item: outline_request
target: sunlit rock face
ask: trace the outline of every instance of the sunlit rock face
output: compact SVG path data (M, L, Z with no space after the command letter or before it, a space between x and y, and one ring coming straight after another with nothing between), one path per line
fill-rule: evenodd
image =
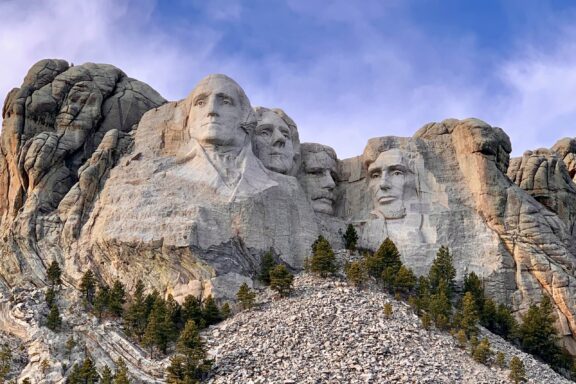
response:
M149 287L181 299L188 294L232 299L241 283L253 284L261 255L268 251L295 271L301 269L315 239L322 233L337 248L342 248L341 234L350 222L359 230L359 248L375 250L387 236L397 244L404 262L418 274L426 274L441 244L451 249L460 282L465 274L473 271L484 280L488 293L520 314L546 294L555 302L557 325L568 347L575 352L572 335L576 332L575 311L574 193L572 140L560 141L553 149L528 152L520 159L510 161L511 143L504 131L477 119L453 120L427 124L412 137L385 136L369 139L362 155L340 161L333 149L319 143L299 143L296 125L281 109L252 108L249 98L237 83L225 75L211 75L201 80L186 99L168 103L148 86L130 78L112 66L93 64L71 67L64 61L45 60L32 67L22 87L11 92L6 99L0 146L0 289L26 281L44 285L46 265L56 258L63 267L66 280L74 285L89 267L105 282L120 278L130 290L139 278Z

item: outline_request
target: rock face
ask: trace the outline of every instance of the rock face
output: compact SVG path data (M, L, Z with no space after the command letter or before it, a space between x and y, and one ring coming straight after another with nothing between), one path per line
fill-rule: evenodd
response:
M202 80L185 100L168 103L152 89L109 65L89 64L73 67L60 60L43 60L32 67L22 87L11 92L6 99L0 149L0 286L4 291L25 281L43 287L46 265L56 259L64 268L66 282L76 286L82 273L91 267L102 280L121 279L130 291L137 279L177 299L189 294L232 299L242 282L252 285L261 255L270 249L277 260L296 270L301 269L313 241L321 234L328 238L334 248L342 248L341 232L352 222L360 234L359 247L373 250L388 236L397 244L404 262L418 274L426 274L440 245L446 245L453 255L459 279L472 270L484 280L488 293L520 314L545 294L553 297L558 325L566 346L576 353L573 337L576 333L574 221L573 141L562 141L552 150L529 151L522 159L510 161L511 144L505 132L476 119L442 121L425 125L412 138L384 137L370 139L362 155L339 161L333 149L317 143L299 143L296 124L280 109L253 108L241 87L225 75L211 75Z

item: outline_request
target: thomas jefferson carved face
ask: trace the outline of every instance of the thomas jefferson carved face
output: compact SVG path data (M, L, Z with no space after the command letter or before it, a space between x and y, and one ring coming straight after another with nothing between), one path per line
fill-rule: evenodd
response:
M331 148L318 144L302 144L301 148L302 160L301 168L298 176L299 180L310 200L314 211L331 215L334 214L335 190L335 182L337 171L337 162L335 153Z
M374 162L370 164L368 168L369 186L373 199L374 209L372 213L379 217L389 219L396 219L404 217L406 214L404 203L406 187L413 174L408 165L402 153L399 149L392 149L381 153Z
M291 129L286 122L278 114L273 111L262 108L256 110L258 123L252 140L253 150L256 155L262 162L266 168L279 173L286 174L294 167L294 159L295 155L294 146Z
M242 126L246 119L246 107L250 108L249 103L243 91L233 80L223 75L211 75L201 80L190 96L190 108L188 118L188 127L191 137L197 140L203 148L220 146L224 147L239 148L244 146L248 133Z

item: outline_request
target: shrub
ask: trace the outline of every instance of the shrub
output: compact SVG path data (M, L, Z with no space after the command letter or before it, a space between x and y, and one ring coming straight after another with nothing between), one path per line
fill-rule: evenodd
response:
M291 291L294 277L288 270L285 265L279 264L271 270L270 275L270 287L284 297L289 295Z
M310 261L310 268L311 272L319 275L324 278L329 275L334 274L337 270L336 260L335 255L330 244L323 236L319 236L315 243L313 247L313 252Z
M244 310L251 308L254 304L254 302L256 295L248 286L245 282L240 287L236 295L237 299L241 306Z

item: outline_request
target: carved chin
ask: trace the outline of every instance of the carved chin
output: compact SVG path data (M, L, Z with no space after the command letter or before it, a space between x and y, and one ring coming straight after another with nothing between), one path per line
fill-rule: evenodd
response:
M285 157L269 157L266 162L265 167L275 172L286 174L291 168L292 164L291 160Z

